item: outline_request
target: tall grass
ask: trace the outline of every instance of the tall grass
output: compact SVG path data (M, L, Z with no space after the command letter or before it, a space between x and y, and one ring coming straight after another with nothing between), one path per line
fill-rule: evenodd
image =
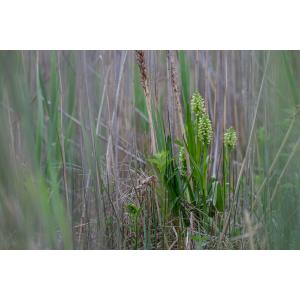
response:
M234 249L299 248L298 228L299 212L298 196L299 186L298 162L299 94L299 52L224 51L1 51L0 59L0 249Z

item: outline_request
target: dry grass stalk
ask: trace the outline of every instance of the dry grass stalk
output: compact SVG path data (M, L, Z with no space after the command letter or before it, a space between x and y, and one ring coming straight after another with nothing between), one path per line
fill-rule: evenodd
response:
M185 129L184 125L183 114L182 106L180 101L180 97L178 85L178 75L174 62L174 58L171 52L172 51L167 51L167 55L168 63L170 67L171 83L172 88L175 99L176 109L179 121L180 130L181 138L186 139ZM187 159L187 168L188 174L191 174L191 168L190 164L189 157L187 150L185 148L185 155Z
M146 100L146 103L149 121L150 130L151 138L151 145L152 153L156 153L157 148L156 147L156 143L154 127L153 120L151 104L151 100L149 84L146 65L145 58L145 54L143 50L139 50L137 51L136 52L136 57L140 72L141 76L141 82L144 92Z
M178 80L177 71L174 62L174 58L171 52L172 51L167 51L167 57L169 62L171 78L171 83L175 100L175 104L179 122L180 130L181 137L185 138L185 129L184 125L182 108L180 100L178 84L177 85Z

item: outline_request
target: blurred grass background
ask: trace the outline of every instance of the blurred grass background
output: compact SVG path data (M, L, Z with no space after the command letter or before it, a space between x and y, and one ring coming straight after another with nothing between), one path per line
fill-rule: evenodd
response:
M0 60L0 249L128 249L128 235L123 225L129 221L123 206L133 197L132 191L139 181L148 176L147 161L150 153L149 140L149 122L146 104L134 51L0 51ZM230 220L239 219L242 230L237 238L249 241L240 248L271 249L300 249L299 224L299 125L299 99L300 59L298 51L171 51L178 74L180 97L184 103L189 100L194 91L199 90L207 102L216 138L210 154L216 161L211 172L216 174L224 129L234 125L237 131L239 142L234 161L234 170L238 191L235 211L229 214ZM166 51L146 51L146 64L149 74L149 83L153 108L161 117L155 121L160 143L164 143L164 133L165 127L175 134L178 127L178 118L173 104L174 96L171 84L171 70Z

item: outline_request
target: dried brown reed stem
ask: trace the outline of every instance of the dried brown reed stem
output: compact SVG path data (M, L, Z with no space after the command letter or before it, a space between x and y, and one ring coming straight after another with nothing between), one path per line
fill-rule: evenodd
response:
M179 122L179 125L181 137L185 137L185 130L183 118L182 106L180 101L180 97L178 85L178 77L176 68L174 62L174 56L173 56L171 51L167 51L167 57L169 64L170 68L171 82L172 87L175 100L177 114Z
M151 140L151 148L152 154L156 153L157 151L155 134L153 120L151 99L150 90L147 71L145 58L145 54L143 50L137 50L136 53L137 64L138 64L141 76L141 82L144 92L146 101L146 105L148 114L150 130ZM158 217L160 226L162 226L161 215L160 217L158 201L155 193L154 198L155 204L157 209ZM165 233L163 234L164 238L164 243L168 248L168 242Z
M227 113L227 102L228 84L228 59L227 54L228 53L224 52L224 57L225 63L224 61L225 69L225 84L224 97L224 101L223 118L223 131L224 133L226 129Z
M171 51L167 51L167 55L168 63L170 67L170 73L171 85L172 87L175 100L175 105L178 118L179 122L180 134L183 139L187 138L186 137L184 123L182 106L180 100L180 95L178 85L178 75L176 67L174 61L174 56L173 56ZM191 170L189 156L187 151L185 148L187 163L187 168L188 174L191 174Z
M147 71L145 59L145 54L143 50L137 50L136 53L137 64L138 64L141 76L141 82L144 92L146 100L146 103L149 121L151 140L151 149L153 154L155 153L157 149L156 147L156 143L154 127L153 120L151 102L151 98L149 84Z

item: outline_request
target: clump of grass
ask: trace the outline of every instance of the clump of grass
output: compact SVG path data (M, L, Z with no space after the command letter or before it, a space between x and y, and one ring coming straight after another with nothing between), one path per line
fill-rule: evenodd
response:
M177 248L182 249L185 247L184 242L187 238L187 234L192 228L193 236L200 236L210 234L218 235L222 226L224 213L226 208L225 204L230 201L230 193L227 193L228 187L233 185L228 182L230 175L230 154L235 148L237 141L235 130L231 127L224 133L224 146L223 159L224 165L223 172L218 179L211 176L210 167L212 164L212 159L209 155L214 136L211 120L205 108L205 101L199 92L195 92L191 97L189 113L189 118L194 125L189 127L185 123L186 138L179 140L173 141L171 137L166 134L166 148L162 151L157 153L149 160L156 172L160 186L160 191L157 195L163 208L160 212L164 224L168 224L176 234L176 242ZM172 150L177 147L177 156ZM189 162L190 168L187 167Z

